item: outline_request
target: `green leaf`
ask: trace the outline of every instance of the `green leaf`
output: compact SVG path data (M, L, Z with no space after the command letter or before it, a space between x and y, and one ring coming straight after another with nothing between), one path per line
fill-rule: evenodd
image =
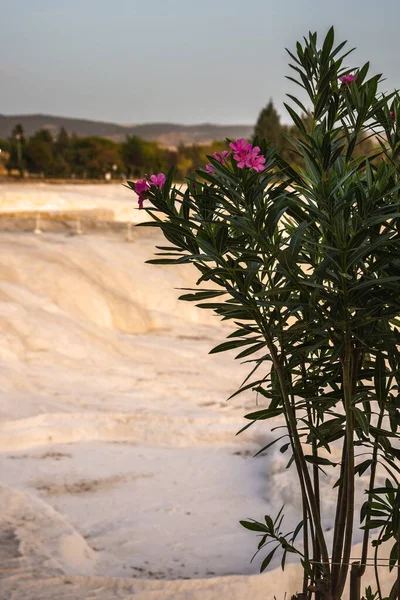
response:
M255 343L248 348L238 354L235 358L237 359L241 359L251 355L257 352L258 352L266 347L266 343L267 342L263 341L261 342Z
M355 421L361 428L363 432L367 437L369 433L369 427L370 425L368 419L365 414L361 410L354 406L351 407L352 411L354 415Z
M206 299L214 298L225 294L227 292L216 290L203 290L201 291L195 292L191 294L185 294L179 297L180 300L189 301L198 301Z
M382 401L386 400L387 396L386 389L386 371L385 362L382 353L378 352L376 356L375 363L374 383L378 400Z
M258 411L245 415L246 420L247 419L256 420L264 420L278 416L282 413L282 409L280 408L269 408Z
M223 343L213 348L209 353L209 354L213 354L225 351L230 350L246 345L254 343L253 337L252 339L240 340L233 340L226 342Z
M254 458L258 456L266 450L273 446L276 443L287 436L287 434L283 435L269 443L258 451L257 453L253 455L253 459Z
M294 541L299 533L303 527L304 526L304 522L303 520L299 522L294 531L292 535L292 541Z
M269 565L273 558L276 551L279 546L276 546L267 556L263 561L260 568L260 573L262 573Z
M330 460L319 456L308 455L304 457L306 461L312 464L318 465L329 466L333 466L334 468L338 464Z
M292 119L296 126L303 134L307 134L303 121L301 119L293 109L288 104L284 103L284 105L286 109L289 113Z
M327 34L323 43L321 54L321 62L323 63L327 61L330 56L334 41L334 30L333 25L329 30Z
M239 522L243 527L249 530L259 532L268 532L268 527L265 525L256 521L245 521L243 520Z
M373 463L372 459L368 459L364 461L355 466L355 474L357 474L361 477L364 473L371 465Z

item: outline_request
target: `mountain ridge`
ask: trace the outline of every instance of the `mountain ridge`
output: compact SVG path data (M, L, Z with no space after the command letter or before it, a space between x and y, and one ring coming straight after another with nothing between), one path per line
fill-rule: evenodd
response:
M175 147L181 144L188 145L196 143L204 144L217 140L228 138L236 139L242 137L248 138L254 130L253 125L222 125L210 123L204 123L187 125L165 122L154 122L131 125L124 125L102 121L50 115L38 113L34 114L10 115L0 114L0 138L6 139L10 136L13 128L20 122L23 127L26 136L30 136L38 130L43 128L49 130L54 137L58 134L59 129L63 126L70 135L74 134L80 137L90 136L103 137L118 142L124 141L127 135L135 135L143 139L157 142L166 147Z

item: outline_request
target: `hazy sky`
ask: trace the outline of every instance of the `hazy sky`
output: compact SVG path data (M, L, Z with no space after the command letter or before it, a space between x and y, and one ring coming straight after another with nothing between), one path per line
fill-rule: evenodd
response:
M370 59L373 72L383 72L387 78L385 85L389 90L400 85L400 65L398 48L400 0L191 0L0 0L0 114L42 113L126 123L165 121L188 123L212 122L225 123L253 123L261 107L272 97L280 113L285 117L282 105L286 92L294 92L295 86L283 77L289 74L285 46L293 50L296 40L311 30L325 34L331 24L335 25L338 42L346 39L357 48L351 62L356 65Z

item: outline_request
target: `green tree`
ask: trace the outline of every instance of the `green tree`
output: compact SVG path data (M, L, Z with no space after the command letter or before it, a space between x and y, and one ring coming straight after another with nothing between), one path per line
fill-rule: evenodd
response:
M301 155L296 151L295 144L295 140L298 136L297 129L293 126L281 124L280 117L271 98L266 107L260 113L254 131L254 137L260 140L265 139L267 143L277 148L284 159L292 165L296 167L304 165ZM308 117L304 116L305 120Z
M50 176L53 174L54 164L54 144L53 139L49 131L45 129L42 129L38 131L31 137L29 139L26 150L26 162L28 170L33 173L42 174L46 176Z
M52 175L55 177L60 177L64 178L69 176L71 171L70 166L68 162L68 154L70 143L70 139L68 134L64 127L61 127L58 133L56 140L54 144L54 160L53 171Z
M256 123L254 133L254 137L261 139L259 140L265 139L267 143L279 148L281 145L283 140L282 135L282 129L279 115L274 106L271 98L266 106L266 107L261 110Z
M22 178L24 174L25 162L26 142L23 128L21 124L18 124L13 128L11 137L9 139L9 157L7 162L6 167L9 173L13 170L18 170Z
M54 160L51 173L51 177L62 178L68 178L71 172L70 166L67 160L64 156L60 154L56 154Z
M164 171L168 166L168 160L169 156L167 151L154 142L144 140L136 136L128 136L121 146L121 156L126 170L130 177L141 177L146 174L150 174L154 172Z
M1 139L0 137L0 149L5 152L9 152L10 148L10 142L9 140Z
M120 144L107 139L96 137L87 137L83 138L73 137L70 142L67 154L67 161L72 172L79 177L100 178L104 177L104 174L111 171L115 163L120 170L122 166L120 151Z
M65 128L61 127L58 133L55 144L55 151L62 156L66 156L69 146L70 140L69 136Z
M10 154L9 151L10 145L9 141L1 139L0 140L0 171L1 175L5 174L7 170L6 166L9 159Z

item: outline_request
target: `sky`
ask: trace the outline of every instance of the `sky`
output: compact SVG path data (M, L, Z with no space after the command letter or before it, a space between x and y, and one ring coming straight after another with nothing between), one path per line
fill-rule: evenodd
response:
M398 58L398 25L400 21L400 0L233 0L0 0L0 115L40 113L129 124L149 122L252 124L263 106L272 98L284 122L290 122L283 105L286 93L296 93L296 86L284 78L290 74L285 47L293 50L297 41L311 29L323 37L331 25L335 26L337 41L349 40L349 47L358 47L349 60L349 66L356 66L370 60L372 73L385 73L384 92L400 86L400 62Z

